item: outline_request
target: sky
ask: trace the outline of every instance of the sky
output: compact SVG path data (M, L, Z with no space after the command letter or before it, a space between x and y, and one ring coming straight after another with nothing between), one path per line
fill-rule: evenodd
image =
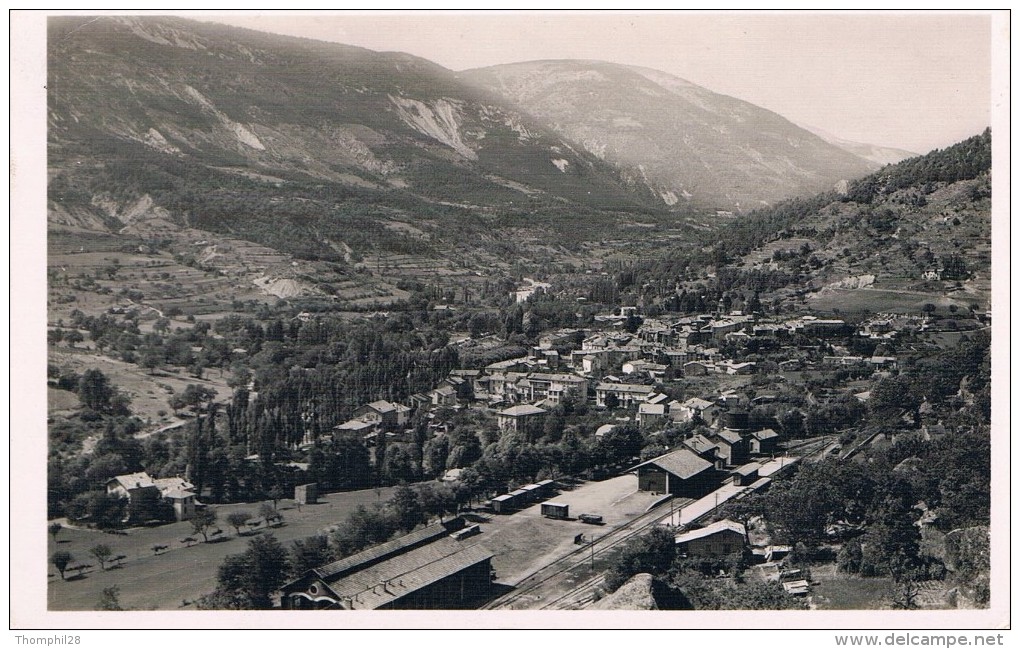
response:
M670 73L719 93L736 97L773 111L802 126L818 128L845 139L925 153L975 135L991 124L993 19L987 12L915 13L875 12L857 13L727 12L707 13L521 12L391 12L275 14L270 12L192 17L272 32L343 43L380 51L401 51L426 58L453 70L539 59L591 59L644 66Z

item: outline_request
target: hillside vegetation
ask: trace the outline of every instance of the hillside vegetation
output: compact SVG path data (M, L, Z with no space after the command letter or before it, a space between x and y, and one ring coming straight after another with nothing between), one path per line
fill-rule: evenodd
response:
M760 292L760 299L807 300L806 305L820 310L881 311L882 289L900 294L901 309L917 311L928 301L943 306L988 308L991 264L991 134L988 130L956 145L886 167L863 178L809 198L795 199L755 211L719 228L712 245L678 248L657 261L635 269L635 284L642 285L646 300L668 294L677 284L710 286L722 291ZM835 296L846 297L847 291L877 300L874 305L855 300L829 299Z

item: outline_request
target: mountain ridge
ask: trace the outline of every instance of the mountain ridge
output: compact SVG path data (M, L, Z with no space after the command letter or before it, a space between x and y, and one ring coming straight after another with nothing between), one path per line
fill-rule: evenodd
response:
M614 178L615 172L525 117L508 110L496 98L459 83L448 69L408 54L381 54L359 48L176 19L117 18L85 21L75 24L51 23L49 112L51 152L59 154L64 139L110 136L140 143L163 153L224 157L226 162L270 169L281 167L332 182L347 183L351 172L383 187L392 186L391 178L431 163L456 167L466 160L482 166L471 171L491 173L578 201L595 192L600 200L619 205L639 205L645 200ZM576 177L583 172L596 182L583 182ZM569 170L553 161L567 159ZM405 176L396 182L414 186Z
M717 93L670 74L649 68L596 61L549 60L492 66L460 72L461 79L500 94L522 110L551 125L558 134L581 143L594 154L631 172L632 183L644 182L661 195L667 192L706 206L746 209L796 195L806 195L867 173L872 167L860 157L831 145L778 114L745 101Z
M867 160L879 167L900 162L907 159L920 156L921 154L897 148L855 141L842 138L823 129L809 125L801 125L807 130L817 135L828 142Z

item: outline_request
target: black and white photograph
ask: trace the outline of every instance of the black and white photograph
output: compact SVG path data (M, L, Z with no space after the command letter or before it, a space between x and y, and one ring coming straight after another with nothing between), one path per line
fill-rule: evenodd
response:
M583 11L13 12L11 40L35 33L34 54L12 55L12 99L20 84L41 103L31 110L12 109L11 228L31 244L11 249L12 301L29 309L12 324L11 587L30 594L11 605L12 627L206 626L374 626L572 628L739 628L1009 628L1009 11Z

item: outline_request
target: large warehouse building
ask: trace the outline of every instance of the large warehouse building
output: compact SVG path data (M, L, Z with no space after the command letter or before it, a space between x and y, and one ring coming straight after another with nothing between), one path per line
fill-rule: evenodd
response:
M460 518L445 523L435 524L337 561L308 571L304 576L282 587L281 606L285 609L341 609L352 610L391 609L430 609L460 608L489 596L492 582L491 553L478 543L477 537L460 535L462 541L450 535L465 526Z
M699 498L719 485L722 475L713 464L687 448L682 448L670 453L651 459L634 467L637 473L639 490L665 494L672 494L679 497Z

